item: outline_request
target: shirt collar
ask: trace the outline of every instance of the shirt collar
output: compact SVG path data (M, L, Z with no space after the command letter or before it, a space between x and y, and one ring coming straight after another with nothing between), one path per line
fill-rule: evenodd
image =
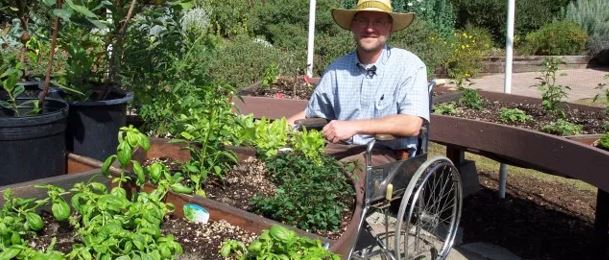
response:
M388 61L391 54L391 47L385 44L381 53L381 55L377 61L373 64L369 64L369 66L375 65L377 69L378 69L383 67ZM353 53L354 60L353 63L355 67L361 69L365 70L365 65L359 62L359 58L357 57L357 53L355 50Z

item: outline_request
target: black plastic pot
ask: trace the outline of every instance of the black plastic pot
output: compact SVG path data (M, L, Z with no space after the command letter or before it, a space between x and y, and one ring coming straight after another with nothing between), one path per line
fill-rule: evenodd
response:
M20 182L63 174L66 170L65 156L66 152L65 140L66 120L68 113L68 104L64 101L56 99L47 99L43 107L43 115L15 117L3 110L0 114L0 186ZM27 111L21 111L22 115Z
M133 92L123 93L112 92L108 100L79 102L70 102L70 107L66 139L67 149L75 154L82 155L103 161L110 155L115 154L118 143L118 132L120 127L125 126L126 122L126 109L127 105L133 98Z

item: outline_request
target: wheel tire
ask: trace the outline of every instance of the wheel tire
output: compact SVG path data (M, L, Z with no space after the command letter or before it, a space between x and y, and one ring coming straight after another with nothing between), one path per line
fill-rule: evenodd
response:
M439 156L429 159L419 167L410 181L404 194L398 211L394 246L397 259L445 259L452 248L458 227L462 208L462 184L459 172L448 158Z

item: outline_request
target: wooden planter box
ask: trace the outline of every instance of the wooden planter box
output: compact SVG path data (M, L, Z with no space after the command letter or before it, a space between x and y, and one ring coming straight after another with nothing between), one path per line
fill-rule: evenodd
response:
M280 223L217 201L197 196L183 195L179 195L169 192L168 199L176 205L176 214L182 214L180 205L187 203L195 203L200 205L207 209L210 214L210 219L215 220L223 219L230 223L241 227L251 232L259 233L273 225ZM292 227L288 227L300 234L314 238L330 242L330 250L340 255L345 259L348 254L353 241L357 236L356 232L362 209L363 194L361 189L356 189L356 197L355 206L351 220L347 226L346 230L340 238L336 240L329 240L307 232ZM150 148L146 154L140 153L136 155L137 160L144 160L163 157L172 159L183 162L190 159L189 151L184 149L184 144L170 143L168 139L156 138L152 138ZM255 156L255 152L252 148L238 147L229 148L237 153L239 160L244 160L251 156Z

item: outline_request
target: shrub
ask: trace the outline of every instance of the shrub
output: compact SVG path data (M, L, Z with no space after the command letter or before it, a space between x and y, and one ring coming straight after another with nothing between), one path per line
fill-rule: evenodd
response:
M235 41L227 41L223 47L221 47L217 55L211 60L206 62L210 63L210 75L214 82L225 83L240 88L246 87L259 80L263 79L265 69L275 64L281 64L282 58L282 54L278 49L263 42L257 41L246 36L242 35L235 38Z
M419 19L426 21L430 26L432 28L444 38L451 38L454 32L455 22L456 19L452 3L448 0L428 0L424 1L418 0L400 0L396 1L392 1L393 8L397 11L415 12L418 20Z
M456 23L458 28L463 28L468 25L486 28L492 35L494 40L502 45L505 43L507 5L505 0L451 0L457 15ZM539 29L543 25L551 22L560 14L560 10L569 3L570 0L537 0L533 1L516 1L515 16L515 35L525 35L532 31Z
M609 1L603 0L577 0L572 2L565 8L564 15L564 20L572 21L578 24L585 29L590 37L588 48L592 56L597 55L604 50L609 49L609 22ZM604 53L609 57L608 53Z
M538 30L530 33L526 37L526 42L524 48L525 53L537 55L569 55L580 54L585 50L586 42L588 37L586 32L577 24L569 21L557 21L552 23L545 25Z
M256 7L256 15L252 22L253 34L264 38L277 48L287 53L290 63L297 67L292 69L297 69L303 72L306 67L306 58L308 23L308 13L309 5L309 1L271 0L258 3ZM329 10L334 7L339 7L339 2L332 0L322 0L317 2L317 10L315 23L315 35L316 39L315 46L314 74L322 74L326 66L335 58L345 54L349 51L353 49L353 41L348 31L343 30L334 23Z
M455 37L453 42L450 45L452 52L446 64L449 76L457 81L459 87L462 87L462 83L468 79L477 75L477 73L482 69L482 60L490 52L492 45L492 40L490 34L485 29L478 27L467 27L464 31L455 33Z
M203 6L205 9L210 11L209 13L212 30L221 36L232 38L238 35L249 35L253 30L251 22L254 18L255 14L255 2L246 0L234 0L230 1L218 0L198 0L198 4Z
M407 49L415 54L426 64L429 78L433 78L436 70L447 62L451 52L449 43L429 26L425 21L419 20L415 20L413 24L406 29L402 31L394 33L389 41L389 45L397 47Z

